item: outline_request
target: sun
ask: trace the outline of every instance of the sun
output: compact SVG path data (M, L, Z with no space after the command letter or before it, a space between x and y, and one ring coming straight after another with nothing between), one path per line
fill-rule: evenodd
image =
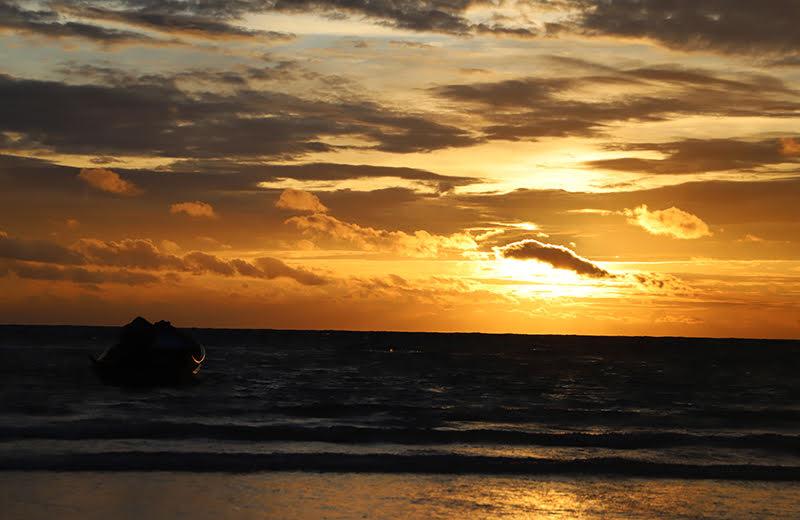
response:
M601 295L609 287L601 280L583 277L571 271L567 270L554 268L548 264L531 260L522 260L503 258L490 262L487 274L494 278L505 281L504 289L517 295L535 295L553 297L588 297Z

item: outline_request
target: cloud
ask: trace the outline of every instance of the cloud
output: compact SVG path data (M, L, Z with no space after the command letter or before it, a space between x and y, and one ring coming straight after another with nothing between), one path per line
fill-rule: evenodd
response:
M47 241L25 239L9 237L4 233L0 233L0 258L49 263L55 263L69 265L80 265L86 263L84 257L79 253L55 243Z
M254 15L278 12L291 14L312 13L339 19L351 17L371 20L378 24L408 31L435 32L458 36L486 34L516 38L531 38L540 34L542 27L525 17L513 17L493 12L476 21L467 17L467 11L474 5L489 5L476 0L400 0L351 0L344 2L337 0L273 0L266 2L255 0L184 2L166 2L154 0L131 0L125 2L110 4L113 8L87 5L79 3L73 7L67 3L37 5L38 11L24 10L8 4L0 14L4 14L12 28L57 36L70 35L99 40L135 38L137 34L103 28L99 25L63 21L62 14L74 19L122 24L141 29L194 38L215 39L287 39L288 35L271 31L250 30L240 25L242 21Z
M114 44L133 44L154 43L154 39L142 34L64 19L57 10L47 10L49 4L37 4L37 10L24 9L13 2L0 2L0 29L7 29L25 34L36 34L51 38L75 37L92 41L105 45Z
M167 240L165 239L160 242L158 249L166 254L170 254L174 255L179 253L183 250L180 245L173 241Z
M548 264L555 268L569 270L581 275L597 278L614 278L612 274L587 259L581 257L568 248L552 244L547 244L531 239L524 240L493 248L496 255L502 258L508 258L522 260L534 260Z
M107 9L99 7L82 6L77 9L68 9L69 13L83 18L127 24L134 27L158 31L171 36L183 36L215 40L252 39L250 38L285 40L292 39L292 35L273 31L251 30L236 26L213 17L191 12L189 5L185 5L186 10L180 13L169 12L169 6L153 3L137 10Z
M91 169L83 168L77 176L86 181L89 185L106 192L122 195L134 196L143 193L143 191L130 182L120 178L118 174L110 170L101 168Z
M324 206L316 195L305 191L288 188L281 193L279 200L275 204L276 207L284 209L299 211L308 211L318 213L322 213L327 212L328 208Z
M705 321L699 318L691 316L685 315L664 315L654 320L658 323L681 324L691 325L695 325L705 323Z
M798 141L793 138L787 137L783 137L781 140L781 147L780 151L783 155L790 156L800 156L800 141Z
M584 208L578 209L567 210L567 213L582 214L591 214L604 216L613 215L617 213L617 212L611 210L592 208Z
M183 260L184 268L194 272L198 274L208 272L225 276L233 276L236 271L231 263L220 259L214 255L207 254L201 252L195 251L184 255Z
M744 237L737 239L737 242L744 242L763 243L767 241L765 239L755 235L750 234L746 234Z
M182 259L174 255L161 253L152 241L144 239L125 239L118 242L93 239L81 239L72 246L75 251L83 255L87 262L97 265L125 267L149 270L187 270Z
M208 273L228 277L238 274L244 276L265 279L281 277L291 278L304 285L319 285L325 283L325 279L309 271L288 266L278 259L270 258L264 259L258 258L252 263L242 259L228 259L197 251L190 252L181 257L160 252L152 241L143 239L126 239L118 242L89 239L81 239L73 247L85 256L87 262L97 265L122 267L149 270L167 270L191 273L197 275Z
M10 269L22 278L48 280L68 280L78 283L100 284L107 281L132 285L156 283L163 279L155 275L140 271L165 271L190 273L195 275L208 274L232 277L237 274L260 279L289 278L305 285L320 285L328 282L325 278L305 269L289 266L279 259L267 257L257 258L251 262L238 258L228 259L198 251L192 251L182 256L161 252L150 239L126 239L119 241L105 241L94 239L80 239L69 248L51 242L10 238L0 233L0 267L6 272ZM174 242L162 241L162 248L175 252L181 249ZM77 265L100 267L101 269L72 268Z
M428 89L432 94L449 101L467 105L486 123L482 129L485 139L510 140L529 140L541 137L594 136L602 134L609 125L630 121L649 122L670 120L678 115L746 116L784 118L800 108L796 96L789 87L776 77L764 75L736 77L701 69L692 69L671 65L625 69L602 66L575 60L569 63L584 75L522 77L500 81L439 85ZM586 92L603 88L624 92L624 96L600 96L587 99ZM777 151L772 142L772 156Z
M279 259L267 257L261 257L254 260L255 265L260 269L261 277L269 279L280 277L286 277L291 278L305 285L320 285L326 283L326 279L309 271L302 269L292 268Z
M170 208L170 213L184 213L193 217L197 217L218 218L218 216L211 205L200 201L193 202L187 202L172 204Z
M9 270L15 273L20 278L26 279L56 281L69 281L80 284L90 284L117 283L131 286L150 285L160 283L163 279L153 274L141 272L133 272L121 269L115 270L91 270L79 267L66 267L48 264L35 264L23 262L16 262L9 265Z
M680 292L685 293L691 292L691 288L678 278L673 275L649 272L650 273L638 273L628 274L624 277L639 284L645 289L660 292L666 292L672 294Z
M796 28L797 4L794 0L771 0L767 7L760 8L748 0L679 0L666 2L662 0L576 0L565 5L577 7L581 11L570 28L586 35L602 35L651 39L669 48L687 51L711 51L728 54L792 53L800 50L800 34Z
M335 163L275 164L255 164L242 162L237 160L203 159L187 159L175 162L164 168L169 171L187 173L191 176L170 176L163 178L153 176L147 177L149 181L164 181L189 184L218 190L233 191L252 189L256 186L264 187L262 183L277 183L292 179L303 181L331 181L360 180L378 178L394 178L417 182L445 192L444 187L460 186L482 182L476 177L448 176L414 168ZM234 175L219 175L220 170ZM328 182L324 185L334 185L334 182Z
M664 143L634 143L614 146L609 149L632 151L656 151L667 156L663 159L647 159L635 157L596 160L584 163L594 168L631 172L657 174L685 174L740 169L750 169L765 165L777 164L792 161L786 157L793 154L785 152L791 149L792 142L784 137L780 144L773 139L756 142L751 142L734 139L693 139ZM800 155L800 145L797 153Z
M458 36L469 36L479 34L488 34L518 38L531 38L540 34L540 27L531 23L523 17L519 19L512 19L493 12L486 21L473 21L466 17L466 11L475 5L487 6L491 5L477 0L423 0L351 0L344 2L337 0L277 0L268 4L275 10L289 13L306 12L324 13L331 16L344 17L350 16L371 18L380 24L411 31L443 33Z
M668 209L649 211L646 204L632 209L626 209L625 214L628 218L628 222L642 227L651 234L660 235L667 235L681 239L694 239L713 235L706 223L696 216L674 207Z
M300 231L308 235L317 235L328 236L334 239L350 242L361 249L369 251L393 251L403 255L418 257L435 257L444 252L449 251L463 252L477 249L478 245L470 235L463 233L458 233L448 236L434 235L422 230L409 234L402 231L389 231L360 226L356 224L344 222L326 214L318 213L312 215L292 217L286 221L297 226Z
M482 141L464 128L436 122L440 114L397 110L366 100L359 101L306 99L286 93L243 85L225 96L215 92L184 90L180 87L192 83L185 75L154 75L134 77L120 72L125 82L80 84L20 79L0 74L0 115L5 131L21 134L19 142L5 144L27 148L46 148L58 153L125 156L143 154L153 157L189 158L249 157L290 159L312 153L340 150L344 145L333 145L327 140L345 137L368 143L365 148L394 153L426 152L439 149L468 146ZM202 79L209 73L203 70Z

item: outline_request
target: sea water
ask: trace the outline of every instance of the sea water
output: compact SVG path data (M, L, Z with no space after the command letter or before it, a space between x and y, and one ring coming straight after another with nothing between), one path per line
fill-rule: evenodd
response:
M323 518L800 518L800 342L759 340L193 329L189 332L206 346L208 356L195 384L177 387L121 387L102 385L92 372L88 355L99 353L117 337L114 328L0 326L0 503L8 518Z

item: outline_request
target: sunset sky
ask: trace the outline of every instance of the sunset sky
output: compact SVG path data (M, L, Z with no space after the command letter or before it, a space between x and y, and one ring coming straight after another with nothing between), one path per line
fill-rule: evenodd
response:
M0 1L0 323L122 325L137 315L182 326L800 338L800 3L796 0L526 0L214 0Z

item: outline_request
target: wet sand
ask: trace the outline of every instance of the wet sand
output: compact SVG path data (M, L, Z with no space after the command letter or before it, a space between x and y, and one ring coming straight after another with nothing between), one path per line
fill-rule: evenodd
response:
M47 472L15 471L0 473L0 503L3 520L41 519L80 520L232 519L236 520L272 518L301 520L370 518L375 519L414 518L437 519L604 519L611 518L644 519L662 518L783 519L794 517L800 497L800 482L735 481L608 478L601 477L557 478L505 476L276 472L247 474L166 472Z

